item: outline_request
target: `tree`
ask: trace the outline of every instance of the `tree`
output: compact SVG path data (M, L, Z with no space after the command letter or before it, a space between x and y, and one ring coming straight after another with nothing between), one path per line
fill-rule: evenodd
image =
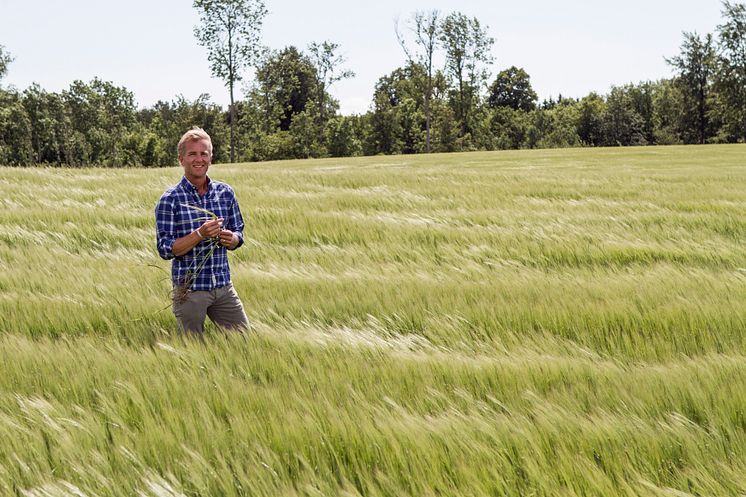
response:
M508 106L501 106L492 109L489 124L492 137L492 149L520 149L526 139L527 123L530 114L513 109Z
M78 80L73 82L68 90L63 91L62 96L70 117L70 125L74 134L78 135L75 145L71 148L69 162L76 164L93 164L115 166L131 164L124 151L125 136L136 122L136 109L133 93L123 87L118 87L111 83L95 78L88 84Z
M724 107L725 120L730 123L735 135L746 141L746 4L730 2L726 0L723 3L723 15L726 21L717 27L721 54L720 61L720 69L717 76L717 85Z
M14 60L6 50L4 46L0 45L0 81L4 77L7 72L8 66Z
M683 107L682 86L678 81L678 77L673 79L664 79L659 81L654 85L653 94L653 101L654 139L656 144L663 145L680 144L682 141L680 132L682 128L681 123L682 111Z
M433 81L433 93L429 108L431 115L431 136L432 150L438 152L451 152L456 150L460 128L459 124L452 108L448 103L447 97L448 93L448 84L444 74L440 71L436 71Z
M535 108L538 97L532 88L530 82L530 77L524 69L513 66L500 72L491 86L489 90L488 105L493 108L500 107L509 107L515 110L520 110L529 111Z
M22 103L21 95L13 90L8 91L0 90L0 165L29 165L33 163L33 151L31 139L31 123Z
M470 131L469 115L474 104L475 97L483 83L487 78L487 71L484 66L492 63L493 59L490 52L495 40L487 35L486 26L484 29L477 18L470 19L460 12L455 12L448 15L444 20L441 26L440 41L446 52L446 71L457 83L456 98L457 116L461 122L463 136Z
M426 76L423 67L418 64L410 64L405 67L396 69L388 75L380 78L376 84L374 94L373 111L370 119L371 129L370 137L371 145L368 149L374 154L414 153L423 151L423 141L424 116L421 110L423 106L422 81Z
M711 33L703 39L696 33L690 33L684 32L684 40L681 46L679 55L665 60L678 71L677 82L681 89L682 98L681 121L682 126L681 133L685 142L705 143L710 133L709 119L712 79L716 69L716 54Z
M224 80L229 88L230 98L230 161L233 162L235 157L235 139L234 126L236 119L234 100L234 85L242 79L242 71L251 65L259 55L259 37L263 20L267 13L263 0L194 0L194 7L199 10L201 24L193 29L200 45L207 48L211 70L213 75Z
M60 94L45 92L38 84L34 84L23 91L23 105L29 118L31 127L31 141L33 153L33 162L39 164L63 164L67 163L66 142L70 129L70 122L65 103Z
M335 53L339 46L338 44L327 41L320 43L313 42L308 48L310 53L310 60L316 71L316 77L318 86L316 103L318 110L318 125L322 132L327 119L326 107L327 105L327 92L331 85L340 80L354 77L355 73L350 70L341 70L340 66L345 62L345 58L341 55Z
M641 126L640 131L644 139L644 144L655 144L653 129L654 129L654 116L653 95L654 83L650 81L645 81L634 85L628 85L627 87L632 108L636 114L640 117Z
M278 126L281 131L289 131L294 116L306 110L306 106L318 98L319 88L316 71L311 60L294 46L289 46L280 51L271 53L257 69L256 74L257 86L252 97L252 101L264 108L264 115L268 121L265 125L265 131L268 135L276 130Z
M582 144L586 146L601 146L604 142L604 118L606 111L606 105L603 98L594 92L581 99L578 104L577 133Z
M426 120L426 152L431 153L431 124L432 118L430 104L433 92L433 60L439 37L441 33L438 9L429 11L416 11L410 20L409 29L415 35L414 42L418 48L413 51L408 47L404 37L398 28L398 22L395 28L397 38L410 64L419 64L425 68L427 76L423 91L425 116Z
M395 108L400 104L401 98L397 93L395 86L397 71L401 73L402 69L397 69L391 75L380 78L375 87L373 99L373 111L369 114L370 128L367 138L366 154L370 155L381 154L391 154L398 153L401 148L401 127L396 117Z
M325 130L325 143L328 154L333 157L358 156L362 154L362 143L361 139L363 132L363 116L354 115L350 116L337 116L332 118L327 122Z
M175 145L186 129L196 126L201 127L210 135L213 147L213 157L215 161L222 161L228 154L227 150L228 132L225 123L225 114L220 106L211 102L209 95L203 94L192 102L180 95L172 102L159 101L151 108L141 110L138 115L140 124L149 131L148 136L143 137L142 149L142 162L146 165L177 165Z
M540 132L541 137L538 143L539 148L562 148L573 147L581 145L581 139L578 133L577 124L579 120L580 105L578 101L571 99L564 99L551 109L545 110L537 110L533 112L535 116L535 122L541 123Z
M294 115L289 130L293 143L293 155L286 158L299 158L320 157L326 154L323 148L323 129L320 130L317 117L318 113L315 107L315 103L311 100L303 111Z
M636 98L634 86L630 85L614 86L607 98L604 116L604 132L606 145L614 146L647 145L645 127L645 119L636 109Z
M249 98L243 103L243 113L239 122L242 135L248 137L251 158L287 158L318 157L327 155L325 130L326 124L336 114L338 103L327 91L330 84L339 80L338 66L341 60L333 55L337 45L328 42L325 46L318 43L315 60L291 45L280 51L268 52L256 71L256 83L249 93ZM319 109L319 102L323 104L323 109ZM322 75L317 72L320 67Z

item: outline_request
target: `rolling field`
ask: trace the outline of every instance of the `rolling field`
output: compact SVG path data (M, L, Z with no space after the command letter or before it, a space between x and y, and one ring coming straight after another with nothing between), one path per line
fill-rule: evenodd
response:
M233 185L247 223L245 247L231 254L233 281L254 327L246 337L209 328L204 342L178 336L169 306L168 262L156 257L153 206L165 188L181 179L181 169L1 169L5 184L0 211L0 496L550 496L741 496L746 494L746 145L718 146L556 150L337 159L212 166L210 176Z

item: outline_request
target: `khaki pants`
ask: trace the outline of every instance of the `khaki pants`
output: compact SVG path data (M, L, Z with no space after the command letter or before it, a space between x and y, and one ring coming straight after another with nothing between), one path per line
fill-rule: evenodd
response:
M202 334L204 330L204 323L206 315L217 325L227 329L241 331L249 328L249 323L242 304L232 284L230 282L227 286L207 291L192 291L188 292L184 301L178 303L174 300L173 307L173 312L179 324L180 330L188 332Z

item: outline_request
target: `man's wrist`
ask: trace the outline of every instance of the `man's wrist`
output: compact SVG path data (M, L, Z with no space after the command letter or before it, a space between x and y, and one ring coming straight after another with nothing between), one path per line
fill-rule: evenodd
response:
M201 240L205 238L201 233L200 230L200 228L199 228L195 230L196 233Z

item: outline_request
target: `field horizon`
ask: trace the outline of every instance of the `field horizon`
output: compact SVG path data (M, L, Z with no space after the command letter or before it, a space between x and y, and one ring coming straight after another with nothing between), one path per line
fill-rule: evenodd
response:
M743 495L746 491L746 255L746 144L623 148L530 150L304 160L212 165L209 177L232 184L246 221L245 246L230 255L233 280L253 327L247 335L225 333L209 325L204 341L179 336L169 305L169 263L156 255L153 209L164 189L180 180L181 168L2 168L8 185L0 216L0 496L401 495L520 496L524 495L629 496Z

